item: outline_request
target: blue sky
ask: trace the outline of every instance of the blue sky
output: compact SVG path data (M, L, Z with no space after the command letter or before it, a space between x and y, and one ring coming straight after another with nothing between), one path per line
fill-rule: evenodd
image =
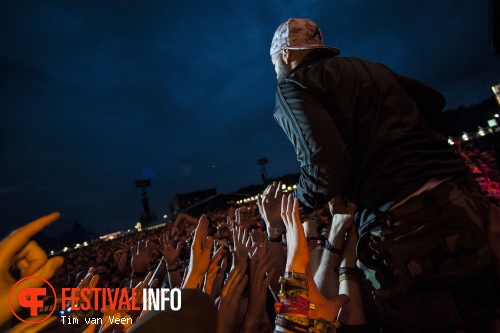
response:
M293 148L272 117L276 81L269 55L270 40L277 26L290 17L309 17L320 26L326 43L340 48L342 56L355 56L383 63L400 73L417 79L441 91L447 99L447 109L474 104L492 96L490 86L500 83L500 58L493 53L490 42L488 0L403 1L293 1L186 1L90 0L82 1L41 0L9 1L0 2L0 151L3 158L0 167L0 216L3 236L12 229L40 216L55 211L61 212L61 220L45 232L55 234L66 231L75 220L100 233L133 227L141 213L140 191L134 187L134 179L151 176L153 185L148 190L151 208L160 216L168 212L168 203L173 195L216 186L220 193L229 193L245 186L262 182L256 159L268 157L268 176L275 177L300 171Z

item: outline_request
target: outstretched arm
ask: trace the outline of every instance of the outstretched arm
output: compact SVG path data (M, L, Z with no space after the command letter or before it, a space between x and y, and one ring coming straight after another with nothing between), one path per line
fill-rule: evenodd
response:
M189 224L188 225L192 226L196 226L198 223L198 219L184 213L180 213L177 217L175 221L171 232L171 236L174 237L179 233L179 225L181 222L185 222Z
M266 225L268 241L267 247L273 259L275 269L273 271L273 276L271 279L271 287L275 290L279 290L279 277L285 270L286 259L282 239L282 235L284 231L284 224L281 216L282 190L282 182L274 182L268 186L261 196L257 199L258 206Z
M191 253L187 276L186 276L183 288L200 288L202 285L202 281L208 269L210 262L210 253L214 241L212 237L208 235L208 220L205 214L200 219L194 235L193 243L191 247Z
M310 272L307 268L309 257L304 231L300 220L298 199L294 199L290 196L284 195L282 205L282 214L287 232L288 250L285 276L282 280L282 288L280 292L280 307L277 311L276 330L282 332L288 332L300 329L307 331L309 327L309 319L314 319L315 324L334 326L339 326L334 321L337 316L340 309L345 303L349 301L349 297L345 295L340 295L330 301L320 294ZM285 316L292 316L298 321L292 324ZM310 307L311 303L316 306Z
M361 270L357 266L356 248L358 239L359 239L357 230L355 225L352 225L349 229L345 246L342 261L339 270L340 273L339 292L348 295L350 298L350 302L344 306L340 311L338 319L341 324L346 325L363 325L366 323L364 310L360 287L360 280L364 277Z
M344 200L341 195L337 195L329 202L329 206L332 217L332 225L322 254L320 266L313 278L317 284L319 290L327 299L331 299L337 296L339 292L338 273L338 269L343 255L345 238L347 232L353 224L353 217L356 207L351 203L347 204Z
M301 174L297 189L293 192L305 207L306 211L320 208L330 200L334 195L342 190L348 178L348 174L351 169L351 155L340 131L329 112L318 98L293 82L287 82L279 85L276 102L274 117L285 132L292 143L301 166Z

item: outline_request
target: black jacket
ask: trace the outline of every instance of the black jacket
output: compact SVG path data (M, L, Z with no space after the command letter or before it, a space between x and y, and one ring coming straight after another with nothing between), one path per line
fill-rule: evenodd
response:
M311 52L278 86L274 116L294 146L301 169L301 177L295 194L303 204L312 209L319 208L339 192L355 202L359 210L375 210L389 203L396 203L415 191L432 178L441 179L465 172L465 166L445 137L432 130L425 119L435 118L442 112L445 102L442 95L418 81L396 74L384 65L357 58L335 57L324 50Z

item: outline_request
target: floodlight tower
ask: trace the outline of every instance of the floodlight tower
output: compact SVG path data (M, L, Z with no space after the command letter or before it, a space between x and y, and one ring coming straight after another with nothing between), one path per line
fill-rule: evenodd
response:
M151 180L149 179L140 179L135 181L135 187L138 188L142 188L142 200L143 212L140 217L140 222L142 226L144 226L158 219L156 213L150 211L149 202L146 190L146 187L151 186Z

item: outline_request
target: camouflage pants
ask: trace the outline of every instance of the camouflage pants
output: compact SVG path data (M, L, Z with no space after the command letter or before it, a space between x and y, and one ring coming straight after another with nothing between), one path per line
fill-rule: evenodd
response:
M394 210L378 214L376 222L379 227L362 235L358 244L358 257L366 268L365 273L370 286L372 304L367 304L367 312L374 310L385 331L398 332L446 331L460 328L475 332L488 331L487 327L494 319L499 300L497 277L494 270L492 256L488 248L488 218L489 202L477 192L476 187L468 177L455 177L432 189L412 198Z

